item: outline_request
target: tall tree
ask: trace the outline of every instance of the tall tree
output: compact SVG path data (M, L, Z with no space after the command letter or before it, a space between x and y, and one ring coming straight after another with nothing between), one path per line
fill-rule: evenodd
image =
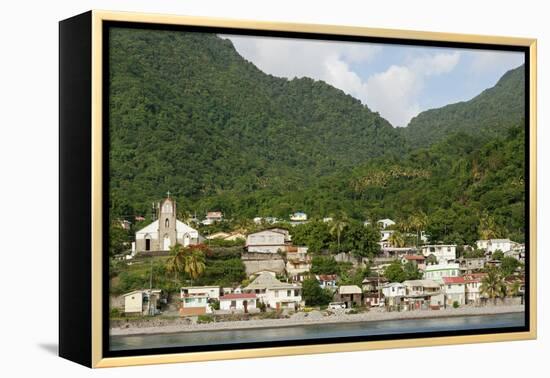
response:
M394 247L399 248L406 246L405 245L405 240L403 236L400 232L396 231L390 235L388 242Z
M344 214L340 214L332 220L331 229L330 227L330 232L333 236L336 235L337 239L338 250L338 254L340 252L341 238L342 233L344 230L348 225L348 219L346 215Z
M483 279L480 288L481 293L490 299L494 299L493 300L496 305L497 298L501 297L506 290L506 286L503 279L496 268L490 268L487 275Z

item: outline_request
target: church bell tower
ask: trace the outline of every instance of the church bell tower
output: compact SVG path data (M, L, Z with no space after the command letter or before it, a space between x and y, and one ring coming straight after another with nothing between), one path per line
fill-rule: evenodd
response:
M176 221L176 201L170 197L170 192L168 192L166 198L160 203L158 216L159 226L159 249L163 251L169 250L170 247L176 244L177 240Z

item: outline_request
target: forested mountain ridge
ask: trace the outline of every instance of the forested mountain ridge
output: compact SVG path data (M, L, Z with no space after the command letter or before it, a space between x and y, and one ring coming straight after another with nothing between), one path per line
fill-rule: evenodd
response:
M287 217L292 212L301 210L318 219L340 213L357 220L391 217L399 220L421 212L429 219L427 229L436 240L470 243L478 237L484 221L492 235L522 240L524 220L524 159L523 67L510 71L495 86L469 101L421 113L405 129L396 129L358 100L323 82L306 78L289 80L265 74L237 53L231 42L211 34L125 29L112 29L110 37L110 159L111 217L149 215L152 201L158 201L168 190L178 200L178 211L201 216L208 210L221 210L227 218L248 219L258 216Z
M525 73L524 64L505 73L494 87L487 89L471 100L452 104L443 107L422 112L411 120L407 127L401 129L403 135L413 147L427 146L444 139L451 134L461 132L487 140L495 136L503 135L509 127L524 123L525 107Z
M306 78L290 80L267 75L239 55L230 41L211 34L125 29L112 29L110 37L110 144L111 195L113 211L123 214L147 211L152 198L157 198L168 190L188 201L213 197L212 203L203 206L224 207L214 197L266 190L277 191L309 187L321 176L328 175L384 154L398 155L407 149L399 133L385 120L352 97L325 83Z

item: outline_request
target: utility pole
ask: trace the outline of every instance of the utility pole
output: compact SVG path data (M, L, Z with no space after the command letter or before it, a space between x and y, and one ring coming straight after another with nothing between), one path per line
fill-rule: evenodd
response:
M154 315L150 312L152 311L151 307L152 295L152 285L153 267L153 256L151 256L150 259L151 259L150 264L150 279L149 291L148 310L148 314L150 315Z

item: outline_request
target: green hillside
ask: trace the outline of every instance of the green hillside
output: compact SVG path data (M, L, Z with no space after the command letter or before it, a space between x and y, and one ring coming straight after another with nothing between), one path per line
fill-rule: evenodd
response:
M487 140L492 137L502 135L508 127L523 123L525 107L525 78L524 65L509 71L499 81L495 86L484 91L479 95L468 101L448 105L441 108L424 111L412 119L407 127L402 129L403 135L413 147L429 146L435 142L443 140L452 133L461 132Z
M267 75L238 55L231 42L211 34L125 29L115 29L111 32L110 75L111 204L114 214L148 213L152 201L170 190L186 210L202 212L215 208L228 212L235 211L235 200L243 193L267 192L274 193L313 187L319 178L359 164L384 154L397 155L404 151L405 145L400 135L389 123L355 99L323 82L306 79L288 80ZM263 205L254 200L238 212L254 217ZM289 205L273 211L278 215L287 214Z
M521 242L524 237L525 162L523 152L525 140L524 129L522 125L505 130L502 137L497 137L486 143L464 133L458 133L425 149L419 149L400 159L390 158L375 159L364 165L355 169L351 175L347 197L352 199L356 206L361 206L374 219L388 216L401 221L420 212L426 214L427 230L434 241L471 243L482 236L493 237L509 237Z
M352 97L325 83L306 78L289 80L266 75L236 52L231 42L210 34L124 29L114 29L111 33L110 138L111 216L150 215L151 202L159 200L168 190L178 200L179 217L196 212L201 217L207 210L221 210L227 217L240 220L261 216L287 217L293 211L303 210L313 219L340 213L357 220L391 217L399 221L418 214L426 214L428 231L436 241L471 242L482 235L510 237L518 241L523 240L524 179L524 108L523 67L507 72L495 86L469 101L421 113L405 129L395 129L385 120Z

